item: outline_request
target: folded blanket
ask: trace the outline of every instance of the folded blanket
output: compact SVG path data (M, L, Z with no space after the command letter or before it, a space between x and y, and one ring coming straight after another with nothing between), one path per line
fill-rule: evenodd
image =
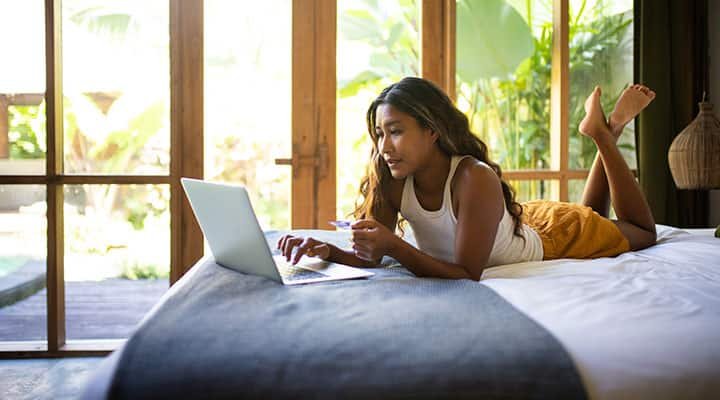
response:
M585 394L580 378L567 353L552 335L487 287L471 280L452 280L417 278L400 266L377 269L371 279L328 282L297 286L284 286L264 278L238 273L208 260L193 267L197 269L188 280L149 315L126 344L111 384L110 397L119 399L196 398L455 398L509 399L513 398L582 399ZM309 233L342 246L347 244L347 232L314 231ZM281 232L270 232L267 236L272 248Z

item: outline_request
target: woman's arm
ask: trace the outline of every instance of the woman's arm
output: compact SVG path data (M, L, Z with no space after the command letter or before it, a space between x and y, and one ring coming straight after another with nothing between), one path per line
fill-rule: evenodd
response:
M479 280L488 262L495 240L497 230L505 211L505 202L499 176L489 167L472 160L466 160L473 162L466 165L459 172L456 195L459 201L456 214L457 220L455 243L455 262L465 267L473 280Z
M402 182L393 182L390 188L390 200L385 202L384 207L376 211L375 220L389 231L395 238L399 238L394 234L398 218L398 207L395 203L399 204L398 197L402 195ZM346 251L338 248L330 244L331 250L331 256L330 261L342 263L347 265L363 267L367 268L372 267L379 267L382 259L382 254L378 257L374 257L370 259L364 259L357 256L354 249Z
M482 271L475 278L464 265L450 263L439 260L419 250L392 233L376 221L372 220L359 220L353 226L353 251L356 258L374 263L380 262L371 260L377 260L384 255L388 255L392 257L405 267L416 275L422 277L433 277L453 279L470 279L479 280Z
M366 259L357 256L355 250L344 250L332 244L320 241L310 237L302 237L286 234L278 241L277 246L289 262L296 264L303 255L320 258L327 261L339 263L351 266L366 268L379 267L382 256ZM395 231L398 217L400 198L404 181L394 181L390 183L389 193L389 199L380 210L375 211L375 220L391 232Z
M327 261L334 262L356 267L367 268L380 267L380 260L365 260L356 256L352 250L344 250L339 248L334 245L327 243L330 250Z
M437 259L417 249L394 234L381 224L373 220L360 220L353 224L353 252L356 257L363 260L377 260L384 255L388 255L394 258L417 276L456 279L473 278L464 266L445 262ZM379 261L371 261L376 263Z
M439 260L419 250L401 239L397 245L391 250L389 255L395 259L418 277L434 277L452 279L474 279L462 265L449 263Z

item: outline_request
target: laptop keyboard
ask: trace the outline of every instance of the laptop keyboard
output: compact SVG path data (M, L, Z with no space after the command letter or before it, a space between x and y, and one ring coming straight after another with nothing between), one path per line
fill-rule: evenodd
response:
M276 258L276 263L281 274L284 279L289 281L303 279L323 278L327 276L327 275L321 273L297 266L283 260L277 260Z

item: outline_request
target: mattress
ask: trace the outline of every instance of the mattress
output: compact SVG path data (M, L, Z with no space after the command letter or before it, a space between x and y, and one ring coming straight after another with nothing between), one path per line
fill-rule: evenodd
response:
M568 351L578 368L590 399L701 399L716 398L720 392L720 238L713 237L711 229L690 233L670 226L657 225L658 239L656 246L639 251L626 253L614 258L603 258L592 260L558 260L498 266L484 271L481 284L488 286L555 335Z
M558 260L522 263L495 267L486 270L478 284L490 288L528 317L546 329L563 345L576 367L589 399L643 398L664 399L709 399L720 392L720 242L709 230L691 233L672 227L658 225L658 244L648 249L624 254L617 257L591 260ZM105 398L123 352L122 348L106 359L88 386L83 398ZM164 297L148 317L158 312L160 306L189 283L198 269L194 266Z

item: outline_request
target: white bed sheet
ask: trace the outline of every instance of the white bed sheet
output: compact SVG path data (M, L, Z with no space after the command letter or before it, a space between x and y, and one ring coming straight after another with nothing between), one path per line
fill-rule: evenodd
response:
M720 239L713 237L712 230L702 231L700 235L657 224L658 244L642 251L626 253L617 257L581 261L569 259L523 263L494 267L484 271L482 283L491 288L554 334L565 347L578 368L590 398L594 400L617 399L701 399L720 398Z

